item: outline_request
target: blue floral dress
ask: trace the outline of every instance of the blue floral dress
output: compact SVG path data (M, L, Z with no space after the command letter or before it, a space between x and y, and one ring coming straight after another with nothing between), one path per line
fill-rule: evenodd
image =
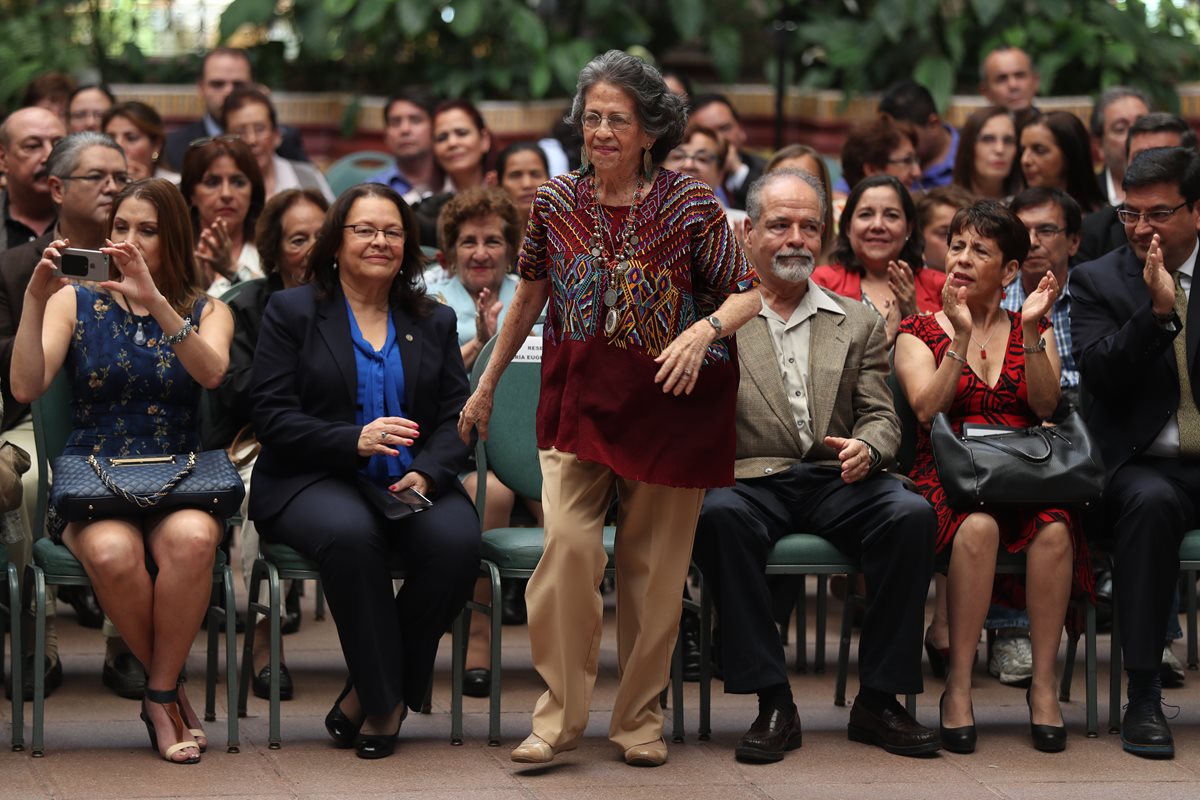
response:
M171 346L162 343L163 331L151 315L137 316L122 308L109 293L89 285L78 284L73 287L76 293L76 323L64 367L71 383L73 428L67 439L64 454L121 456L158 455L199 450L198 410L201 388L183 366ZM47 515L47 532L58 540L66 522L52 508ZM190 316L196 329L208 298L198 298Z

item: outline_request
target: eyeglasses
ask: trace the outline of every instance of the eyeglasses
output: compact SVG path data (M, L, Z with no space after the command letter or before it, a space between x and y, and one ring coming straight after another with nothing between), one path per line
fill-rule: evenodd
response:
M71 121L80 121L90 119L95 119L99 120L103 118L105 112L98 110L78 110L69 112L68 116Z
M188 144L188 148L199 148L214 142L227 142L240 141L241 137L235 134L222 134L215 136L206 136L191 140Z
M271 127L265 124L260 123L252 125L242 126L232 132L232 136L249 138L251 134L257 139L262 139L272 132Z
M918 158L915 154L909 154L908 156L901 158L888 158L887 163L891 165L917 166L920 162Z
M1125 225L1135 225L1144 218L1150 224L1164 224L1180 209L1187 205L1187 200L1172 208L1168 209L1159 209L1140 213L1124 208L1118 209L1116 213L1119 220Z
M669 162L681 164L689 160L700 166L709 166L717 162L717 156L709 151L701 150L690 152L682 149L678 149L670 152L666 160Z
M406 238L405 230L393 228L380 229L368 224L343 225L343 229L349 229L358 240L366 242L372 242L379 233L383 234L388 244L393 245L402 244Z
M1046 224L1027 229L1032 236L1040 241L1052 238L1065 231L1066 227L1057 227L1052 225Z
M85 182L96 188L100 188L110 179L118 189L123 188L134 181L128 173L104 173L98 172L84 175L75 175L65 176L60 179L65 181L76 180Z
M620 133L629 130L633 124L633 120L629 116L621 114L615 114L605 117L595 112L586 112L581 119L584 128L590 130L599 129L606 121L610 130L614 133Z

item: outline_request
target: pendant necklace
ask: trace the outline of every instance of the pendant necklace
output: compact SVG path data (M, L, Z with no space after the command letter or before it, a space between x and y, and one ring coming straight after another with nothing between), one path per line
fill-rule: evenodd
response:
M617 327L619 316L615 307L619 296L615 283L619 274L624 277L630 266L639 238L633 231L635 217L639 207L644 186L643 178L639 172L632 201L615 242L610 241L610 232L605 224L596 186L593 178L593 202L588 209L593 219L593 231L589 244L591 254L594 258L601 259L605 267L606 285L602 295L603 304L607 309L603 330L606 336L611 336Z
M981 353L981 360L986 361L987 357L986 348L987 345L994 336L995 330L993 330L981 345L972 335L971 340L978 348L979 346Z
M131 339L135 345L142 346L146 345L148 338L144 330L144 324L150 315L142 316L134 313L131 306L127 309L127 313L136 323L136 329Z

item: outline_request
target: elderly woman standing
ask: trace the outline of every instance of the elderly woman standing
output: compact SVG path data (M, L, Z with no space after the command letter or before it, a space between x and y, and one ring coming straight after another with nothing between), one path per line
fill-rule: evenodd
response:
M658 696L667 682L692 539L705 488L732 484L737 369L732 343L724 339L761 308L754 273L734 241L720 205L708 186L658 166L681 139L686 120L681 101L668 91L656 69L615 49L596 58L583 69L568 121L583 132L585 168L552 179L538 191L518 269L521 281L491 360L462 415L458 430L465 441L475 425L485 438L496 385L548 298L537 431L546 514L545 552L526 590L533 662L549 688L534 708L532 734L511 753L515 762L544 763L577 746L587 724L589 700L595 680L602 614L599 588L606 562L600 531L614 491L620 499L617 546L620 687L615 698L609 735L631 765L656 766L667 761Z

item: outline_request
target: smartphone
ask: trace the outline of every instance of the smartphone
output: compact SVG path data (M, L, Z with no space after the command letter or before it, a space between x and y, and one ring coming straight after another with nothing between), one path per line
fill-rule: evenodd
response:
M398 492L389 491L390 495L416 510L423 510L432 507L433 503L418 491L411 487L409 487Z
M81 281L96 282L108 280L110 269L108 255L96 250L72 248L64 248L56 260L55 275Z

